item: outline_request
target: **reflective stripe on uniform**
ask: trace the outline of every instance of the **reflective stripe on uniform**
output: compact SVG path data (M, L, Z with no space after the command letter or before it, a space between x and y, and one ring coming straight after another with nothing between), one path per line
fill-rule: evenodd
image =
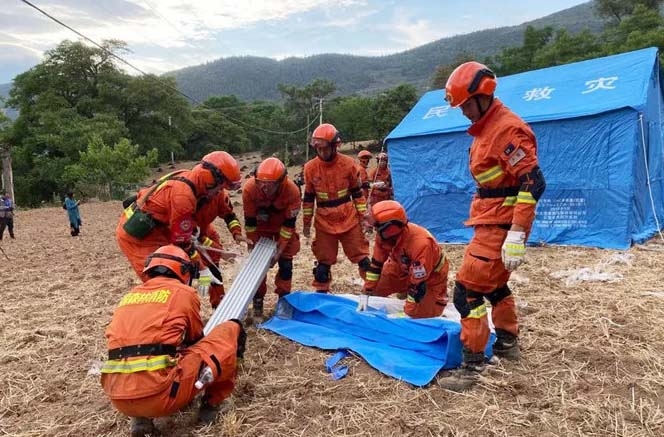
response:
M376 273L369 271L368 270L365 274L366 280L369 281L378 282L378 281L380 278L380 273Z
M487 310L486 306L483 302L481 305L475 308L471 309L469 314L468 314L467 318L480 318L487 315Z
M437 263L434 268L434 272L439 272L443 267L445 263L446 259L446 257L444 253L441 253L441 255L438 262Z
M503 175L504 172L500 166L495 166L475 176L476 180L481 183L485 183L493 180Z
M327 192L316 192L316 195L319 199L324 200L328 200L329 198L329 196Z
M285 239L290 239L292 236L292 232L290 232L288 228L282 227L281 227L279 232L280 236L281 237Z
M502 202L502 206L514 206L517 202L517 196L507 196L509 197L505 197L505 199L503 203Z
M519 191L517 198L517 202L515 203L526 204L533 204L533 205L537 203L531 192L523 191Z
M134 373L144 371L153 371L162 369L176 365L177 360L169 355L162 355L149 358L142 358L135 360L119 359L121 360L107 360L104 364L101 370L101 373Z

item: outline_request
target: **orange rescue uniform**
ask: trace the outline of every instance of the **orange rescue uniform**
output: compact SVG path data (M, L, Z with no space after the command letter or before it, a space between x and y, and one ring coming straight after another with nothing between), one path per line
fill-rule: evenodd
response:
M535 216L536 203L545 188L544 178L538 165L535 134L527 124L496 98L485 115L467 130L474 138L470 151L470 171L477 184L477 192L472 199L469 220L464 223L474 227L474 235L465 251L462 265L457 273L455 288L455 305L462 315L462 328L461 339L466 349L475 354L483 351L489 338L489 330L484 297L492 303L492 319L497 330L502 330L516 336L519 332L514 298L507 284L511 274L504 267L501 257L502 244L512 224L523 226L528 234Z
M407 223L393 246L376 234L371 265L366 275L365 290L369 294L387 297L394 293L402 293L407 292L407 297L403 312L413 318L437 317L441 315L447 303L447 280L449 269L449 263L437 242L427 229L413 223Z
M234 322L224 322L213 329L207 336L203 338L203 326L200 316L200 303L196 290L173 278L155 277L133 289L122 298L106 331L109 358L102 367L101 385L115 407L121 412L132 417L159 417L169 415L188 405L199 392L194 385L202 366L207 365L213 370L213 382L206 387L205 399L211 405L218 405L233 392L236 376L236 357L240 327ZM124 355L135 355L123 358L114 358L120 351Z
M295 229L296 221L301 205L299 190L298 186L288 178L282 180L274 197L269 198L257 186L255 178L250 178L245 185L242 192L246 237L255 244L262 237L274 240L278 243L277 253L280 254L278 261L279 269L275 278L275 292L280 296L290 292L292 287L293 257L300 251L300 243L299 236ZM257 297L264 297L267 289L265 277L256 293Z
M148 256L162 246L170 244L174 244L186 249L191 243L191 237L196 225L194 217L198 197L202 197L206 192L204 180L199 181L193 173L189 171L178 172L177 177L160 181L157 189L149 195L141 210L150 214L156 222L156 226L143 238L139 239L127 233L123 226L133 212L132 207L126 208L120 217L116 230L116 239L120 249L128 259L132 267L143 282L148 278L142 273L144 263ZM137 204L142 204L143 198L153 187L145 187L138 192Z
M314 270L314 280L312 284L317 291L328 293L332 277L331 266L336 264L339 242L344 252L351 262L359 264L360 275L363 277L369 265L369 245L362 231L361 220L367 211L367 205L361 189L357 174L357 168L353 159L337 152L330 161L324 161L317 157L307 162L304 167L305 190L302 201L303 225L306 228L311 226L312 218L316 232L312 246L312 250L318 262ZM314 202L316 207L314 216Z
M371 169L368 174L369 183L373 185L376 182L382 182L386 185L380 187L372 186L369 191L369 197L368 201L370 206L372 206L380 201L393 199L393 194L391 173L389 167L382 168L379 166Z
M242 227L235 213L227 190L224 189L213 198L203 198L198 201L197 210L195 214L195 219L200 228L200 234L198 240L202 246L220 250L223 249L220 236L213 224L214 220L218 217L223 218L229 231L233 237L242 233ZM211 284L209 290L209 300L212 307L215 308L219 305L225 293L223 284ZM214 251L208 251L207 255L217 267L221 258L221 253ZM207 259L202 263L207 264Z

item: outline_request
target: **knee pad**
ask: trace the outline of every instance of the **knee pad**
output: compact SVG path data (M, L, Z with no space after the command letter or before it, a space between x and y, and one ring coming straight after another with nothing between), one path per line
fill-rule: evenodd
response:
M512 294L510 289L506 283L505 285L492 291L492 292L486 295L487 298L493 307L505 298Z
M287 280L291 280L293 275L293 264L292 259L288 259L280 258L278 261L278 268L279 266L278 275L280 279Z
M322 263L318 263L313 269L313 273L315 280L321 283L325 283L330 282L331 278L330 269L330 265Z
M368 271L371 265L371 262L369 258L367 257L366 257L361 260L358 263L359 268L364 271Z
M459 282L455 282L453 301L455 307L461 316L461 318L466 318L470 314L472 310L479 307L484 304L483 296L479 293L468 289ZM470 303L468 300L470 297Z

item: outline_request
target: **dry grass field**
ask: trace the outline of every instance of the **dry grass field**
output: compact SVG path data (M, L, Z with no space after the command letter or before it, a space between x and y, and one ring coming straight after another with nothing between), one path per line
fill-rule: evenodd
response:
M528 249L528 262L518 270L511 281L520 309L522 360L493 366L474 389L461 395L441 389L436 382L418 389L380 374L356 357L346 358L351 370L346 378L333 382L325 372L324 361L332 352L304 347L265 331L250 327L246 354L235 394L233 408L211 427L196 426L195 406L156 423L164 436L643 436L664 436L664 244L659 237L625 252L571 247L536 247ZM104 330L120 297L138 281L115 244L114 231L121 208L120 202L91 202L80 205L84 223L81 237L70 238L65 212L60 207L18 211L15 218L17 239L0 241L9 261L0 254L0 436L128 436L129 418L115 412L100 388L98 370L106 354ZM341 257L333 270L335 292L357 292L356 267ZM306 243L295 261L294 289L309 289L313 256ZM463 246L444 246L454 269L460 264ZM238 270L238 264L225 264L224 269L229 284ZM229 248L241 249L231 243L228 232L220 228ZM271 294L266 304L268 312L275 304ZM209 304L204 303L204 319L210 316Z

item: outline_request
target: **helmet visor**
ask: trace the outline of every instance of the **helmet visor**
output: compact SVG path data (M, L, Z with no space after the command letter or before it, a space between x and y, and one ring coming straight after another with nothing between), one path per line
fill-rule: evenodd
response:
M402 226L397 222L393 221L389 221L384 223L376 223L375 228L377 232L381 239L385 240L389 240L396 237L400 234L402 230Z

